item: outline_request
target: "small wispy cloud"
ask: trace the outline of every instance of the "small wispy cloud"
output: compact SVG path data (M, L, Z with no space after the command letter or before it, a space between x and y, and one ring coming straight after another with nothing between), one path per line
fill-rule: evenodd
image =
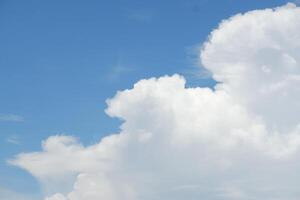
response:
M106 79L111 82L113 82L119 80L122 76L126 75L131 72L136 70L133 67L127 64L124 63L127 63L123 61L120 54L116 60L116 64L112 65L112 66L109 71L106 75Z
M186 59L189 65L187 68L180 72L186 77L192 79L208 79L212 78L212 73L208 70L206 68L202 67L201 63L199 59L199 53L201 49L201 45L197 44L198 45L194 45L185 47L185 49L187 57Z
M11 144L18 145L20 144L20 138L18 136L14 135L12 136L10 136L10 137L6 139L6 142Z
M212 77L212 73L204 68L196 68L192 66L188 68L187 69L182 71L181 74L183 74L185 77L195 79L211 79Z
M119 65L117 65L111 68L111 72L107 75L108 80L113 81L118 79L123 75L133 70L134 69L125 66Z
M133 10L128 13L128 17L131 21L132 20L139 22L149 22L153 20L154 16L152 12L145 10Z
M24 121L24 117L19 115L13 114L0 114L0 122L2 121L17 122L22 122Z

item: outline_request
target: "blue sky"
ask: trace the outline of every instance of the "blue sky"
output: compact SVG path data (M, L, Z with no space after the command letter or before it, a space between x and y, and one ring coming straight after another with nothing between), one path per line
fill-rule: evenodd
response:
M118 90L129 88L140 79L178 73L185 76L189 85L206 86L211 87L215 82L207 77L199 78L200 71L195 64L195 58L194 47L206 40L208 34L223 19L238 13L261 8L280 6L288 2L280 0L177 0L127 1L123 0L99 1L56 0L48 1L33 1L1 0L0 5L0 97L1 101L0 106L0 186L18 192L31 194L39 191L39 185L30 175L19 169L7 165L6 160L21 152L39 151L41 141L51 135L60 134L69 134L80 138L84 144L91 144L97 142L102 136L118 131L119 120L108 118L104 112L106 99L113 96Z

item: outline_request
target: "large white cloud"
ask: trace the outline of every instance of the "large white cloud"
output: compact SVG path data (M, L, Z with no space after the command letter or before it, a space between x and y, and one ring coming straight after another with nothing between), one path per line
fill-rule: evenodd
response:
M241 103L245 104L249 110L263 116L265 121L272 127L277 128L283 131L287 131L300 121L298 115L300 111L300 97L299 93L300 73L299 61L300 57L300 36L299 32L300 22L300 14L299 9L292 4L288 4L275 10L271 9L251 11L243 15L237 15L223 22L218 29L213 31L201 54L201 60L204 66L212 72L214 78L223 83L218 86L219 90L224 90ZM289 106L285 106L288 102Z
M259 10L237 15L222 22L218 28L214 30L200 52L202 65L212 72L213 78L219 82L214 90L207 88L186 88L184 77L177 75L141 80L131 89L119 92L111 99L107 101L108 107L106 111L109 116L123 119L120 133L107 136L95 145L84 147L75 138L68 136L52 136L42 143L43 150L39 152L20 154L9 162L25 169L38 179L45 186L47 194L46 200L174 200L197 199L216 200L255 199L294 200L300 196L298 170L300 166L299 152L300 142L300 64L300 9L291 3L280 8Z

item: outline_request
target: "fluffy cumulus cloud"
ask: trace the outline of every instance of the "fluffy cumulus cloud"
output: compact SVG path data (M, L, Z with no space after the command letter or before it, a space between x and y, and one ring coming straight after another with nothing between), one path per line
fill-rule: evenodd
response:
M197 87L193 88L186 87L184 77L177 75L141 80L130 89L119 92L112 98L107 101L108 106L106 111L109 116L118 118L123 121L120 132L106 136L97 144L90 146L84 146L75 138L68 136L53 136L42 142L42 152L25 153L17 155L10 163L27 170L43 184L46 190L46 200L175 200L196 199L217 200L252 199L293 200L299 198L300 133L300 9L291 3L279 8L258 10L236 15L224 21L212 33L199 53L202 65L213 73L213 77L218 83L214 89Z

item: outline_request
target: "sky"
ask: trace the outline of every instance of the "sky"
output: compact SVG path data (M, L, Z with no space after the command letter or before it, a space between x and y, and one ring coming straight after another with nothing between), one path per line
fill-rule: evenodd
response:
M137 125L131 121L141 121L139 129L147 130L153 123L149 117L134 115L137 105L143 105L146 111L152 102L156 102L156 94L151 88L155 85L163 91L174 86L174 90L179 90L184 78L188 87L213 88L217 82L228 82L230 98L240 103L257 95L241 92L253 89L253 85L242 84L243 88L231 83L225 74L214 67L221 63L225 68L233 63L224 59L226 46L218 43L218 38L225 37L229 30L218 36L201 56L202 63L198 63L199 49L204 42L208 40L212 30L216 29L221 21L239 13L285 5L289 1L277 0L205 0L127 1L123 0L99 1L73 1L0 0L0 149L0 196L9 196L9 200L42 199L46 193L50 200L60 200L64 197L50 197L55 189L48 179L48 173L34 171L43 165L33 168L28 167L26 158L20 157L13 165L7 162L20 153L41 152L47 157L47 150L41 148L41 141L48 141L50 152L52 143L62 140L62 144L71 144L72 148L87 150L98 144L99 140L114 133L126 133L136 129ZM263 118L267 128L281 132L290 132L298 119L292 108L279 111L291 116L284 120L271 110L294 97L295 87L289 86L290 92L286 98L268 107L267 102L274 96L261 97L262 104L245 106L249 110ZM290 57L281 60L270 61L270 66L277 66L276 62L292 66ZM144 91L153 92L153 96L146 96L142 101L135 95ZM107 196L100 196L109 200L118 200L119 196L114 196L107 192ZM173 93L165 97L169 103L178 97ZM137 87L127 93L117 92L132 88L138 82ZM224 100L224 106L232 106L233 102ZM67 198L72 200L81 199L74 194ZM277 57L273 52L267 52L265 56ZM159 193L161 197L172 198L166 193ZM242 48L232 52L239 56L238 52L246 51ZM54 191L60 195L66 195L67 191ZM55 138L55 135L70 135L65 138ZM122 157L135 158L131 152ZM271 71L266 63L263 68L266 72ZM77 137L83 147L72 140ZM133 110L122 109L123 103ZM255 63L260 63L261 58L255 57ZM145 199L152 197L147 190ZM151 77L165 77L166 78L152 80ZM160 131L173 127L159 127ZM212 108L206 112L214 113L216 111ZM254 117L243 116L250 119L252 124ZM270 82L273 78L261 78ZM288 50L288 43L282 45ZM261 77L254 73L249 76ZM244 40L236 40L242 45ZM231 67L228 72L236 72ZM187 91L182 91L183 99ZM179 187L199 187L192 185ZM88 170L82 170L86 173L92 173ZM198 195L193 193L191 199ZM247 31L239 33L247 35ZM285 81L282 85L290 85ZM157 94L158 100L162 94ZM218 99L228 98L222 96ZM241 48L236 44L236 49ZM177 77L172 74L182 75ZM261 83L257 77L257 83ZM280 76L274 75L275 79ZM139 80L149 80L144 82ZM137 163L140 168L144 168Z

